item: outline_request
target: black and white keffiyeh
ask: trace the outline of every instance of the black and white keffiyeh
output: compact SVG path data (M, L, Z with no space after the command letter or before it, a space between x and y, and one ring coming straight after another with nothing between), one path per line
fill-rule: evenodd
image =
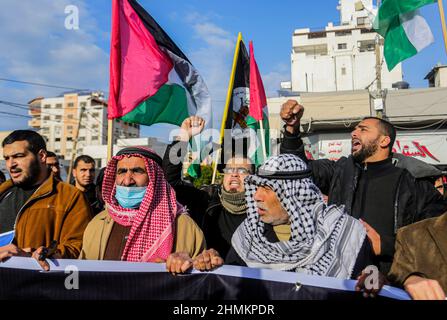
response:
M289 154L284 154L269 158L260 168L258 175L248 176L245 180L245 189L248 207L247 218L238 228L232 238L232 246L249 267L302 272L309 274L342 278L350 278L358 255L366 236L366 231L360 222L345 213L344 207L326 206L320 191L309 177L299 178L288 178L286 174L296 175L307 170L307 165L297 156ZM289 214L291 226L291 235L289 241L282 241L274 243L268 241L264 235L264 224L259 217L254 196L258 186L268 186L275 192L282 206ZM264 173L274 173L270 178Z

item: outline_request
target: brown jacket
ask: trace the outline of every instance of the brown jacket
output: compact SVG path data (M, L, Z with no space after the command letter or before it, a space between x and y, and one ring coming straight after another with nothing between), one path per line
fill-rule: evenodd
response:
M104 255L114 222L107 210L104 210L91 221L85 231L83 241L83 247L79 258L89 260L103 260ZM179 214L176 219L176 231L173 252L186 252L193 258L202 252L206 247L204 236L202 231L188 214Z
M415 224L402 228L398 232L396 242L396 250L392 267L388 276L391 282L396 285L402 286L408 277L415 274L438 281L445 292L447 292L447 211L442 216L421 221Z
M88 204L82 192L68 184L54 179L52 173L28 200L18 214L15 230L15 244L20 248L37 248L41 246L49 246L52 240L58 241L58 245L57 249L63 258L78 258L82 245L82 238L84 231L90 220L92 215ZM9 180L0 185L0 197L13 186L12 180Z

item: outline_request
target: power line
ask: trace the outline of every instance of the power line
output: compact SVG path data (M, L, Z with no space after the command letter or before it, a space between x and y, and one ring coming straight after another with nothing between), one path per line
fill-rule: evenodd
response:
M88 89L83 89L72 87L65 86L61 86L43 83L26 81L11 79L4 78L0 78L0 82L1 81L16 83L28 85L38 86L45 87L53 88L70 90L83 91L94 91L96 90ZM105 91L106 92L108 93L109 92Z
M2 111L0 111L0 114L2 114L14 116L27 118L29 119L33 117L30 116L21 114L13 113Z

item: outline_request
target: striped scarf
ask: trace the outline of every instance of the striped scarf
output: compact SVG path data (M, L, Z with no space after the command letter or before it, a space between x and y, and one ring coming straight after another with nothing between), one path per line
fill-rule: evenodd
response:
M301 272L309 274L342 278L350 278L359 252L365 239L366 233L364 228L359 221L346 214L343 207L325 205L320 191L314 184L310 178L304 178L291 180L285 179L262 178L254 174L245 179L245 187L248 206L247 218L238 228L232 238L233 248L249 267L264 268L289 271ZM288 212L291 225L291 235L289 241L271 242L264 236L264 224L259 217L254 196L258 186L268 186L275 192L283 208ZM294 155L285 154L268 159L260 169L270 172L301 172L307 169L307 165L300 159Z
M174 191L165 179L163 171L156 162L140 154L136 153L135 154L114 156L108 163L105 173L102 193L107 207L108 212L114 221L123 226L132 226L121 258L123 261L144 262L153 262L158 258L166 260L172 251L174 240L174 232L175 220L178 210L176 199ZM145 160L145 165L149 180L144 198L138 209L129 209L121 207L115 198L116 187L115 183L117 163L125 157L139 157Z

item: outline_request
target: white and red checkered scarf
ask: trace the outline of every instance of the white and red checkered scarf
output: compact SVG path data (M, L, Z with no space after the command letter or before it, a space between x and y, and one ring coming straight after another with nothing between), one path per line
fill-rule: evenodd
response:
M103 197L106 203L108 212L114 221L123 226L132 226L121 258L123 261L144 262L154 262L158 258L166 260L172 251L174 241L175 219L178 212L178 204L176 200L175 192L166 180L163 172L159 165L154 161L137 153L134 154L115 156L109 162L105 171L103 187ZM149 178L147 190L140 206L138 209L129 209L121 207L115 198L116 188L115 181L116 175L117 163L125 157L139 157L144 159L146 168Z

